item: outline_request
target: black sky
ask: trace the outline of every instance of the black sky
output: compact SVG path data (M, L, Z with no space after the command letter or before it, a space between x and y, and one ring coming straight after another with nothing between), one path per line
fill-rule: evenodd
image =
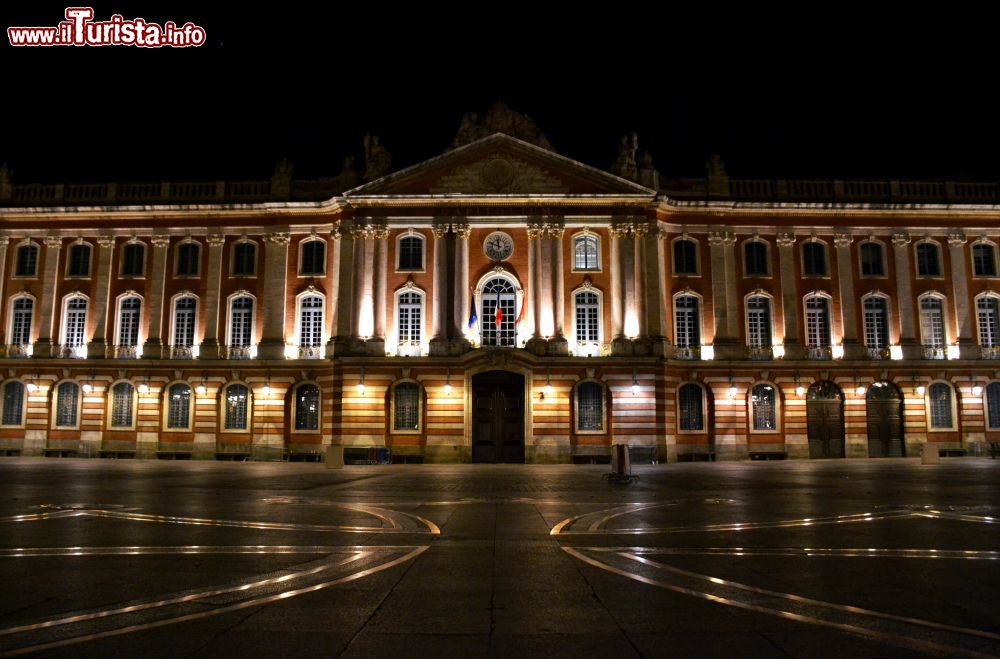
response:
M378 133L399 167L438 154L449 144L465 111L484 111L498 99L534 118L559 152L605 169L612 161L620 135L634 130L662 173L698 177L710 152L721 152L732 176L998 179L998 102L990 40L982 47L972 19L957 36L941 18L908 16L907 22L841 8L827 16L747 6L746 15L728 15L721 5L693 15L668 5L602 6L481 3L328 5L321 11L288 2L263 12L241 14L184 3L105 4L94 6L99 20L116 13L156 21L194 22L207 28L208 44L202 48L143 50L125 47L44 49L0 47L3 104L0 160L13 168L17 182L267 177L278 158L289 157L300 177L336 174L345 155L358 153L365 132ZM56 25L66 5L44 3L21 9L3 8L3 25Z

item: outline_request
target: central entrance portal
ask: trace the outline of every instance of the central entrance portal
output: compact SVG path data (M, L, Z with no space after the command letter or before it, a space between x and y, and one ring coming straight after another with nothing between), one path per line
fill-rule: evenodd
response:
M524 463L524 377L515 373L504 371L489 371L472 376L472 462L477 463Z

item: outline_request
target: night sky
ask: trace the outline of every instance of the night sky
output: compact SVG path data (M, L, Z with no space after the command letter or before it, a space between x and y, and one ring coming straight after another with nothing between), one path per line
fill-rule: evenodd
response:
M363 6L329 4L322 13L287 2L268 14L240 15L186 3L97 4L98 20L116 13L153 21L194 22L207 28L208 44L200 48L143 50L129 47L81 48L11 48L4 37L0 55L3 103L0 159L14 170L15 182L245 178L268 178L277 159L290 158L299 177L335 175L346 154L360 155L364 133L379 134L398 168L441 153L452 139L464 112L484 112L498 100L535 119L558 152L602 168L611 166L621 134L637 130L641 149L650 151L659 170L667 176L702 176L708 154L721 152L730 175L738 177L955 178L999 179L1000 126L991 36L977 34L971 18L957 37L934 16L923 27L839 12L825 19L793 15L762 15L759 6L721 22L721 5L694 16L672 7L613 14L572 5L489 3L391 5L371 2ZM56 25L66 5L39 3L25 9L3 8L3 25Z

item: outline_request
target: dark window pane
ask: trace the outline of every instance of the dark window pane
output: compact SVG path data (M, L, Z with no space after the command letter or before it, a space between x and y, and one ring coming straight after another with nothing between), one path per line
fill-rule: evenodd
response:
M22 423L24 398L24 386L21 382L12 381L5 384L3 390L3 398L2 425L19 425Z
M584 382L577 387L577 400L578 430L603 431L603 387L595 382Z
M703 391L700 386L693 384L686 384L681 386L678 392L680 429L686 431L699 431L704 430L703 399Z
M296 389L295 398L295 430L318 430L320 413L319 406L319 389L314 385L309 384L300 386Z
M414 383L403 382L394 387L394 419L393 426L394 430L419 430L419 386Z
M27 277L36 276L37 272L38 252L38 247L34 244L22 246L18 248L15 275Z
M407 236L399 240L399 270L420 270L423 266L423 239L418 236Z

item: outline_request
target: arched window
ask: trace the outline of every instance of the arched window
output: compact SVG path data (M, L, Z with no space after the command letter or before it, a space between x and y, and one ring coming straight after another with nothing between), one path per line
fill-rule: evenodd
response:
M987 295L982 295L977 300L977 311L979 334L979 344L983 347L996 347L1000 341L1000 336L998 334L1000 319L1000 300L995 297Z
M111 428L131 428L134 424L134 406L135 391L134 387L128 382L119 382L112 387L111 392L111 411L109 416Z
M916 244L917 276L924 277L937 277L941 276L941 263L939 246L935 243L930 241L923 241Z
M177 249L177 263L176 272L177 276L182 276L195 277L199 275L200 249L199 243L192 241L180 243Z
M768 251L768 247L767 243L761 240L751 240L744 243L744 267L746 276L751 277L765 277L769 275Z
M1000 382L995 381L988 384L985 390L986 397L987 419L988 429L1000 429Z
M67 259L67 277L90 277L91 247L86 243L80 242L70 246Z
M318 295L305 295L299 298L299 347L312 348L321 346L323 341L324 299Z
M880 277L885 275L885 269L882 245L876 242L862 242L859 247L861 271L861 276L876 277Z
M701 326L698 296L692 295L678 295L674 301L675 331L675 345L680 350L677 354L678 358L695 357L693 350L701 346Z
M592 381L586 381L578 384L576 388L576 431L593 432L604 432L604 388L600 383Z
M25 388L21 382L11 380L7 382L3 385L3 398L2 421L2 426L22 426L24 418Z
M294 400L295 404L294 419L294 429L298 431L318 431L320 415L320 393L318 387L312 384L301 384L295 389Z
M301 243L301 257L299 274L306 276L319 276L325 274L325 251L326 243L320 239L310 239Z
M10 341L11 345L25 347L31 344L31 334L33 315L34 300L29 297L24 296L13 299L12 307L12 312L10 336Z
M829 301L825 296L814 295L805 298L806 330L807 347L811 349L824 350L830 348L831 344Z
M701 431L705 430L704 407L704 393L702 387L693 383L687 383L680 386L678 390L678 407L679 431Z
M415 431L420 429L420 389L418 384L413 382L400 382L393 389L393 431Z
M74 382L65 381L56 386L54 405L55 409L54 418L54 427L59 428L76 428L78 424L78 413L80 400L79 393L79 386Z
M397 261L397 271L424 271L424 240L422 236L418 234L407 234L399 238L397 252L398 256Z
M587 271L596 271L600 269L599 245L597 236L592 234L576 235L573 240L574 250L574 270Z
M249 388L242 384L235 383L229 385L225 388L223 397L224 409L224 430L247 430L249 426L250 395Z
M142 302L140 298L135 296L128 296L120 299L119 304L117 346L121 348L129 348L134 349L138 344L139 338ZM136 356L133 349L129 356Z
M761 295L748 297L746 302L747 324L747 336L748 346L752 349L771 349L772 343L771 301L769 297Z
M37 276L37 270L39 249L37 244L31 242L20 245L17 249L15 267L15 277L33 277Z
M887 348L889 342L887 301L884 297L873 295L864 297L863 307L865 344L871 356L881 356L883 351Z
M246 239L235 244L233 248L232 259L232 270L233 276L242 277L251 277L256 275L256 262L257 244Z
M777 431L777 394L776 389L772 384L760 383L753 386L750 391L750 400L752 423L752 430L757 431Z
M954 429L953 395L952 388L949 384L942 382L937 382L930 385L927 391L929 426L933 430L947 430Z
M594 291L584 290L576 292L574 296L575 316L575 328L576 340L578 344L595 344L601 341L600 304L599 295Z
M423 305L423 295L417 290L404 290L397 294L397 329L400 354L411 355L418 351L422 339Z
M981 277L997 277L997 269L996 250L993 244L986 242L979 242L972 245L973 270L974 276Z
M144 275L144 268L145 246L142 242L135 242L133 243L126 243L123 248L121 262L121 275L124 277L140 277Z
M86 298L77 296L68 298L64 303L63 330L62 343L65 349L75 351L83 347L85 343L85 332L88 302Z
M483 285L481 295L481 314L479 320L481 331L481 343L485 346L498 346L511 347L515 346L516 294L514 286L510 281L502 277L496 277L489 280Z
M231 357L238 357L249 358L247 351L253 344L254 322L254 301L251 297L245 295L232 298L230 305L230 320L229 345Z
M944 359L944 350L946 343L944 323L944 315L943 300L937 296L928 295L920 298L920 325L925 358L934 359Z
M804 276L827 276L826 244L818 241L805 241L802 246L803 270Z
M195 340L195 334L197 307L197 298L189 294L175 298L174 302L172 342L174 357L193 358L192 350Z
M176 383L167 387L166 416L166 425L168 429L190 429L191 388L188 384L182 383Z
M675 275L698 275L697 250L697 244L692 240L684 238L679 238L674 241L673 246L673 266Z

